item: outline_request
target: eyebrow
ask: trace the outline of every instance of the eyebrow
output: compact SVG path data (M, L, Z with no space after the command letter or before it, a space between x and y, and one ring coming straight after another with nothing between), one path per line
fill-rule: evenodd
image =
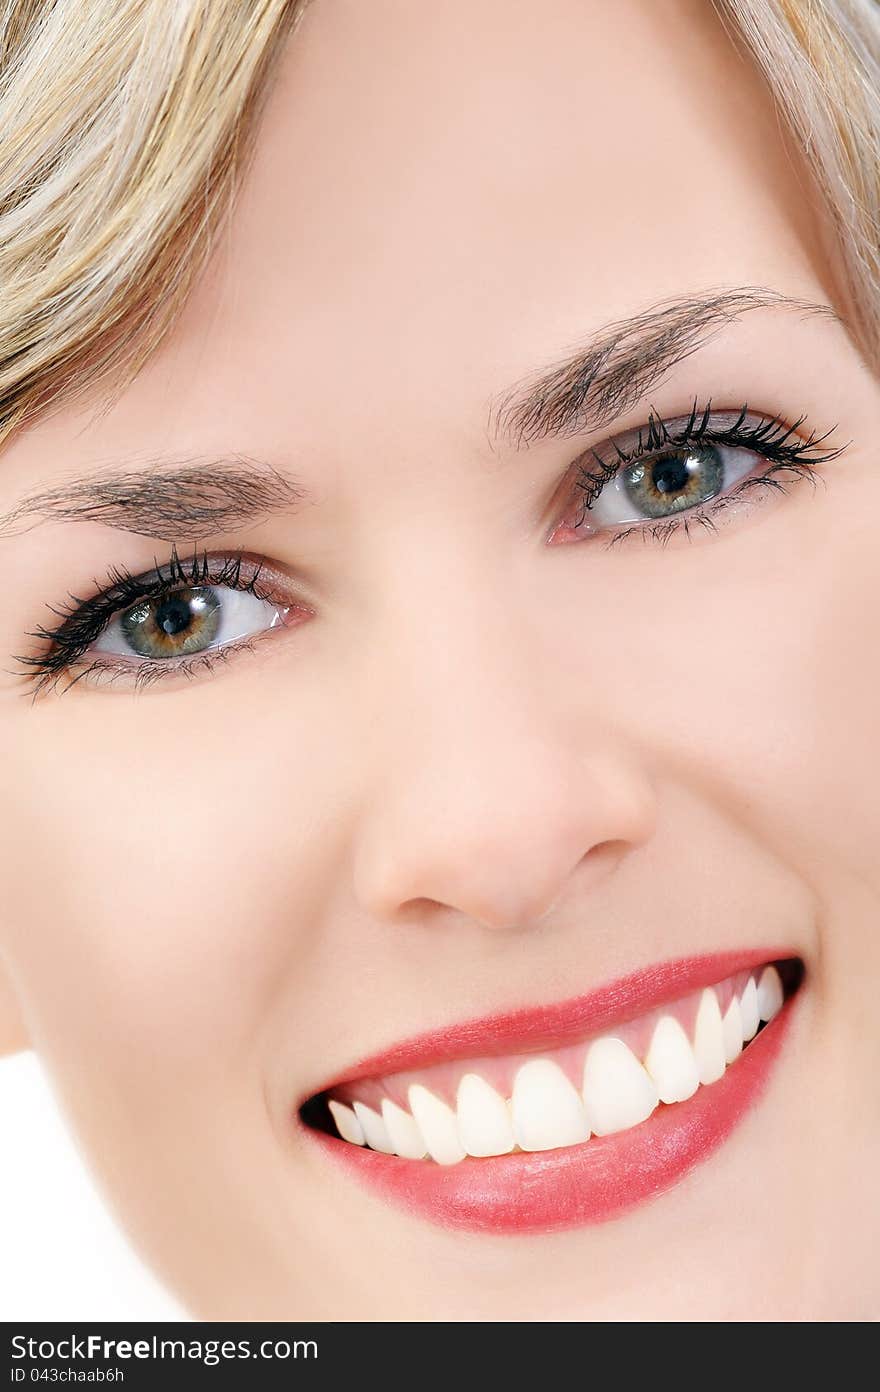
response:
M0 537L28 529L50 519L59 522L85 520L137 534L170 541L185 536L194 539L239 529L270 514L298 510L314 499L294 476L261 460L240 454L219 459L189 458L158 460L138 468L118 468L55 486L23 498L13 509L0 517Z
M519 452L548 437L562 438L603 428L642 400L676 366L750 309L773 308L828 317L847 326L831 305L787 296L765 286L719 288L662 301L633 316L606 324L560 363L489 400L487 435L490 450L506 444ZM161 540L194 539L239 530L269 515L300 510L316 500L293 474L253 457L239 454L220 459L193 458L161 459L105 470L25 496L8 512L0 516L0 538L47 522L88 521Z
M845 322L831 305L793 297L760 285L716 289L663 301L631 317L606 324L579 349L540 376L529 378L490 402L487 434L491 445L506 443L518 451L548 437L561 438L602 429L643 400L679 363L700 349L721 329L738 321L749 310L771 308L829 317L846 328Z

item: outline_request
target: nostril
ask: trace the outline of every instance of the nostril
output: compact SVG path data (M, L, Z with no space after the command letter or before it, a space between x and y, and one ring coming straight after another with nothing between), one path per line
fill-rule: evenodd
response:
M506 730L500 724L493 737L496 750L431 750L432 763L403 786L397 806L387 804L365 828L354 853L352 889L364 912L375 920L418 927L437 922L438 909L454 910L461 918L488 928L512 931L542 923L565 897L574 897L570 882L576 875L587 889L600 882L632 851L649 840L655 829L654 795L638 770L630 770L619 754L592 757L587 766L562 744L553 747L533 736L500 748Z

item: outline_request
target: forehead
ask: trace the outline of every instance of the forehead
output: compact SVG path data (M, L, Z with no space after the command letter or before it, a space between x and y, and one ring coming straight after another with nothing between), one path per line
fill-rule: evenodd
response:
M292 442L348 453L351 430L369 431L375 443L427 421L481 434L493 393L558 356L602 324L688 290L753 282L795 293L815 289L816 234L768 92L705 0L541 0L451 0L441 6L422 0L313 0L279 63L261 120L255 154L215 259L186 308L170 343L101 426L101 446L130 448L132 427L179 447L290 452ZM152 414L157 392L162 396L161 419Z
M809 253L811 228L797 219L791 171L768 96L705 0L544 1L540 6L503 0L457 0L441 6L404 0L314 0L286 55L264 116L255 164L245 186L222 274L226 282L220 313L234 317L238 344L263 361L278 344L295 345L297 360L335 382L334 363L372 399L377 381L394 383L431 400L438 368L451 387L472 362L516 366L517 344L540 357L614 315L638 309L660 295L750 277L788 284Z

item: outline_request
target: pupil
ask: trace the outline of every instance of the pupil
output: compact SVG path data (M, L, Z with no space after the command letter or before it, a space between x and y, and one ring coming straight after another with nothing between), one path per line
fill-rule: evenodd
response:
M657 491L662 494L666 494L679 491L687 485L689 478L689 469L686 461L673 455L668 455L655 461L652 467L652 482Z
M199 587L175 592L141 602L125 613L119 621L126 642L132 651L144 657L181 656L189 652L201 651L215 640L222 625L222 607L212 588Z
M157 612L155 620L157 626L168 636L173 636L181 632L189 626L192 620L192 615L189 601L177 596L171 596L164 600Z

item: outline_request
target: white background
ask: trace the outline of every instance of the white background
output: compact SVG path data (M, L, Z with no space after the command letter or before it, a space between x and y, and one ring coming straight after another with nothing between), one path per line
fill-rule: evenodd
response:
M43 1070L34 1053L27 1052L0 1060L0 1320L188 1320L187 1316L144 1267L110 1217L59 1114Z

